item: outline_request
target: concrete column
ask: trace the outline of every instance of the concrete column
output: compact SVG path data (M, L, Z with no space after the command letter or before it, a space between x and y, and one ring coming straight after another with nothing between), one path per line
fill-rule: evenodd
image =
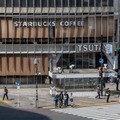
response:
M53 54L52 56L53 66L53 71L56 71L57 66L56 55L57 54Z

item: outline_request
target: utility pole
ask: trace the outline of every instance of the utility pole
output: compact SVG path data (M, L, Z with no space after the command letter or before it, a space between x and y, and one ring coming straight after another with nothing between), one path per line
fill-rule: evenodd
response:
M101 96L103 96L103 63L101 63L101 71L100 72L101 76L100 74L101 79L100 82L101 82L100 86L101 84ZM101 34L101 59L103 59L103 36Z
M65 92L65 76L64 78L64 94Z

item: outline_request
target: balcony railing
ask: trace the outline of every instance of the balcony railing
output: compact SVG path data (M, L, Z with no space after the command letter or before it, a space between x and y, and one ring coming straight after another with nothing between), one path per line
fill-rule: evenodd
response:
M3 7L0 7L0 13L22 13L20 14L25 13L32 13L30 14L36 13L34 14L40 13L38 14L43 13L41 14L48 13L61 13L59 14L64 13L62 14L67 13L94 13L99 12L97 13L101 12L105 13L106 12L114 12L114 7L68 7L70 8L66 7L62 7L64 8L60 7L55 8L49 7L51 8L45 7L41 8L37 7L39 8L28 7L30 8L24 7L21 8L17 7L13 8L15 7L5 7L7 8Z

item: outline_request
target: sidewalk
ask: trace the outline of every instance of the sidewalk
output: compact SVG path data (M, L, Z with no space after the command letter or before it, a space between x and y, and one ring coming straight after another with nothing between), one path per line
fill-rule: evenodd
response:
M19 89L21 90L15 89L9 89L9 94L8 92L9 98L8 102L6 99L6 101L2 101L3 93L3 89L0 90L0 101L4 102L8 104L13 107L18 108L35 108L36 96L36 89L34 88L29 88L25 89ZM115 104L119 103L119 100L118 95L111 95L110 98L110 103L106 103L106 97L104 96L101 97L101 99L97 99L95 98L97 94L96 91L86 91L82 92L78 91L77 91L72 92L73 94L75 107L82 107L89 106L111 104ZM42 108L54 108L54 96L53 98L50 94L50 89L48 88L39 88L38 92L39 96L39 107ZM106 87L107 88L109 87L111 89L115 89L115 84L107 84ZM70 95L71 91L70 93L68 90L68 94ZM70 100L69 103L70 105Z

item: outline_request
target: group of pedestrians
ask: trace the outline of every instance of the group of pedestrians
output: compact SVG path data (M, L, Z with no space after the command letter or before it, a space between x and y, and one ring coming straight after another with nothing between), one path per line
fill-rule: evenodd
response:
M110 94L110 89L108 87L105 91L105 95L107 96L106 102L108 103L109 102ZM101 89L100 91L100 85L98 85L96 90L97 92L97 96L95 97L100 99L100 93ZM116 91L119 91L119 78L116 78L115 82L116 84Z
M60 109L62 106L67 107L68 106L69 96L67 92L66 92L63 94L62 90L59 95L57 93L55 96L55 107L58 107L58 105ZM70 98L71 106L73 106L73 96L71 92Z

